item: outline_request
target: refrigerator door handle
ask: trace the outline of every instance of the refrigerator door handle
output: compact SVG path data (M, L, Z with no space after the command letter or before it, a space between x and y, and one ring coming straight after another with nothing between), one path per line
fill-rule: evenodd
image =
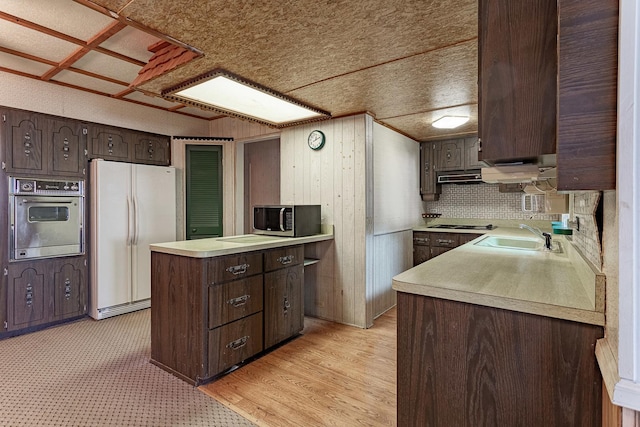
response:
M134 228L132 240L132 245L137 245L138 243L139 233L138 210L137 201L137 197L133 195L133 220Z
M127 196L127 228L126 245L128 246L132 244L131 222L131 200L129 196Z

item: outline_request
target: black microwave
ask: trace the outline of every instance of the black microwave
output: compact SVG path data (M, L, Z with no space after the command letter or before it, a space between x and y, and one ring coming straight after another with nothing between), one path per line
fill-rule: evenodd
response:
M269 206L254 206L253 211L253 233L258 234L292 237L299 237L313 235L321 233L321 209L320 205L271 205Z

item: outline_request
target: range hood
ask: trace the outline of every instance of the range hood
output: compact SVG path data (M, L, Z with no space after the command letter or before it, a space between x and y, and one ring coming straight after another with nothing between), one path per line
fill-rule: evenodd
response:
M539 179L540 171L538 166L533 164L520 164L516 165L507 165L490 167L481 169L482 182L490 183L527 183L536 181Z
M480 169L476 170L455 171L437 172L437 184L474 184L482 182L482 177Z

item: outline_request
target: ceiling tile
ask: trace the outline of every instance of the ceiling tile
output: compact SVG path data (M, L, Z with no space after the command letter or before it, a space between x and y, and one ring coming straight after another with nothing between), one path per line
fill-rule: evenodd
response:
M126 27L104 42L100 46L107 49L144 62L147 62L153 53L147 50L149 46L159 41L160 39L147 33L141 31L132 27Z
M2 67L37 76L41 76L42 75L51 68L49 65L45 64L2 52L0 52L0 63Z
M106 81L68 70L63 70L52 78L52 80L66 83L112 95L116 94L127 88L124 86Z
M124 82L130 82L137 76L138 72L142 67L95 51L91 51L74 63L73 67L97 74L106 76Z
M0 19L0 32L3 36L0 40L0 45L9 49L26 53L41 58L57 62L61 62L65 58L79 48L76 44L62 40L22 26ZM11 35L11 37L3 37L6 35Z
M113 18L102 14L70 0L9 0L0 2L0 10L10 14L74 37L86 41L111 22Z

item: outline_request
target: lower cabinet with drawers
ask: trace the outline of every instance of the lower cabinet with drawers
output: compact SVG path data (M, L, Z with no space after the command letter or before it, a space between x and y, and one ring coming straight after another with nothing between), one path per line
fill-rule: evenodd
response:
M298 334L304 327L303 290L303 269L304 253L302 245L278 248L209 258L195 258L152 252L151 362L192 384L198 385L211 380L233 367L251 359L268 349Z
M459 233L443 232L421 231L413 231L413 265L415 266L443 253L477 238L481 234L473 233Z

